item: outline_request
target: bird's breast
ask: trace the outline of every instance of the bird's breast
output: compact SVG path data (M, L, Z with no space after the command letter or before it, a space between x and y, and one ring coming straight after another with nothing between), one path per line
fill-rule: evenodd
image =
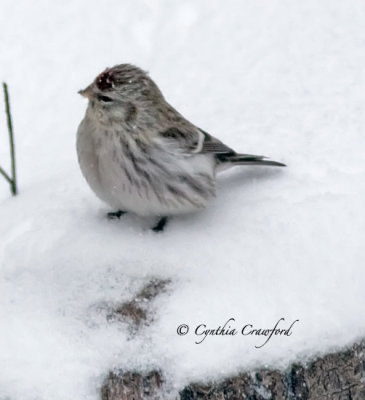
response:
M119 131L99 131L88 128L87 124L81 124L77 136L77 148L80 167L88 183L98 197L114 208L132 212L141 215L167 215L191 212L205 206L208 200L215 194L215 163L211 157L203 155L186 156L169 152L157 146L149 145Z

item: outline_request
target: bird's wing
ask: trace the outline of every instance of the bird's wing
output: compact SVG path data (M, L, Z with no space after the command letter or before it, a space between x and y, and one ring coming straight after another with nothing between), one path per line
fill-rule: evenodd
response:
M190 127L185 130L183 128L171 127L168 129L159 133L159 140L161 141L165 148L169 148L171 153L181 152L188 155L201 154L210 154L214 155L216 160L219 164L254 165L285 166L285 164L269 160L265 156L257 155L236 153L235 151L217 139L206 132L198 128Z
M217 139L206 132L198 128L192 128L188 129L180 128L176 127L171 127L166 130L159 133L159 138L164 142L184 153L189 154L204 154L208 153L219 154L235 154L234 150L233 150Z

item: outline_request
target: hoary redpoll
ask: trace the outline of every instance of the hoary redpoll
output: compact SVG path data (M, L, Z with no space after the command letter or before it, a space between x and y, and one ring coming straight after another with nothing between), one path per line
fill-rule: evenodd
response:
M228 146L188 121L168 103L155 83L144 71L130 64L122 64L105 70L85 89L78 92L90 100L85 115L78 129L77 136L77 151L81 169L89 185L99 198L118 211L108 215L119 217L126 211L142 216L159 216L159 221L153 229L158 231L163 229L168 216L192 212L203 208L215 194L216 173L224 167L239 165L284 166L284 164L266 159L262 156L237 153Z

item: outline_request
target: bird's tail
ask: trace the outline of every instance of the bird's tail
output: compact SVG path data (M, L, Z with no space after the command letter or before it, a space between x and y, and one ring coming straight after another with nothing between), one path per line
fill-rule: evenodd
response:
M267 157L247 154L240 154L234 153L232 154L221 154L217 155L218 161L223 164L227 164L228 163L232 165L253 165L270 166L274 166L285 167L286 165L282 163L274 161L268 160Z

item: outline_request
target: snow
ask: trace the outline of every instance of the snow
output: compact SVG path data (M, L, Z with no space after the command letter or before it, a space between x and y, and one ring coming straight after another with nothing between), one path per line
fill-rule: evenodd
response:
M0 399L98 399L100 386L111 367L144 371L161 368L172 396L189 381L217 379L259 366L286 367L291 361L305 361L311 357L343 347L365 335L364 247L365 231L365 112L364 28L365 4L361 0L255 1L126 1L109 0L104 2L77 0L59 2L3 0L0 15L0 76L9 86L16 138L20 187L20 196L11 199L7 183L0 179ZM173 219L164 234L156 235L147 229L151 222L125 215L120 221L106 221L105 214L109 209L97 200L80 174L75 151L75 132L87 106L78 93L105 67L128 61L148 70L167 98L185 117L239 151L270 156L289 165L286 169L239 167L220 176L217 197L202 213ZM130 300L151 278L172 280L169 289L151 302L152 323L132 334L127 323L107 322L106 309ZM254 348L264 340L257 336L209 336L199 345L194 330L201 323L214 330L233 317L232 329L251 323L255 328L270 329L284 316L286 329L297 318L291 336L275 336L261 349ZM0 165L8 169L9 160L5 116L0 114ZM190 326L188 335L178 336L176 330L182 323Z

